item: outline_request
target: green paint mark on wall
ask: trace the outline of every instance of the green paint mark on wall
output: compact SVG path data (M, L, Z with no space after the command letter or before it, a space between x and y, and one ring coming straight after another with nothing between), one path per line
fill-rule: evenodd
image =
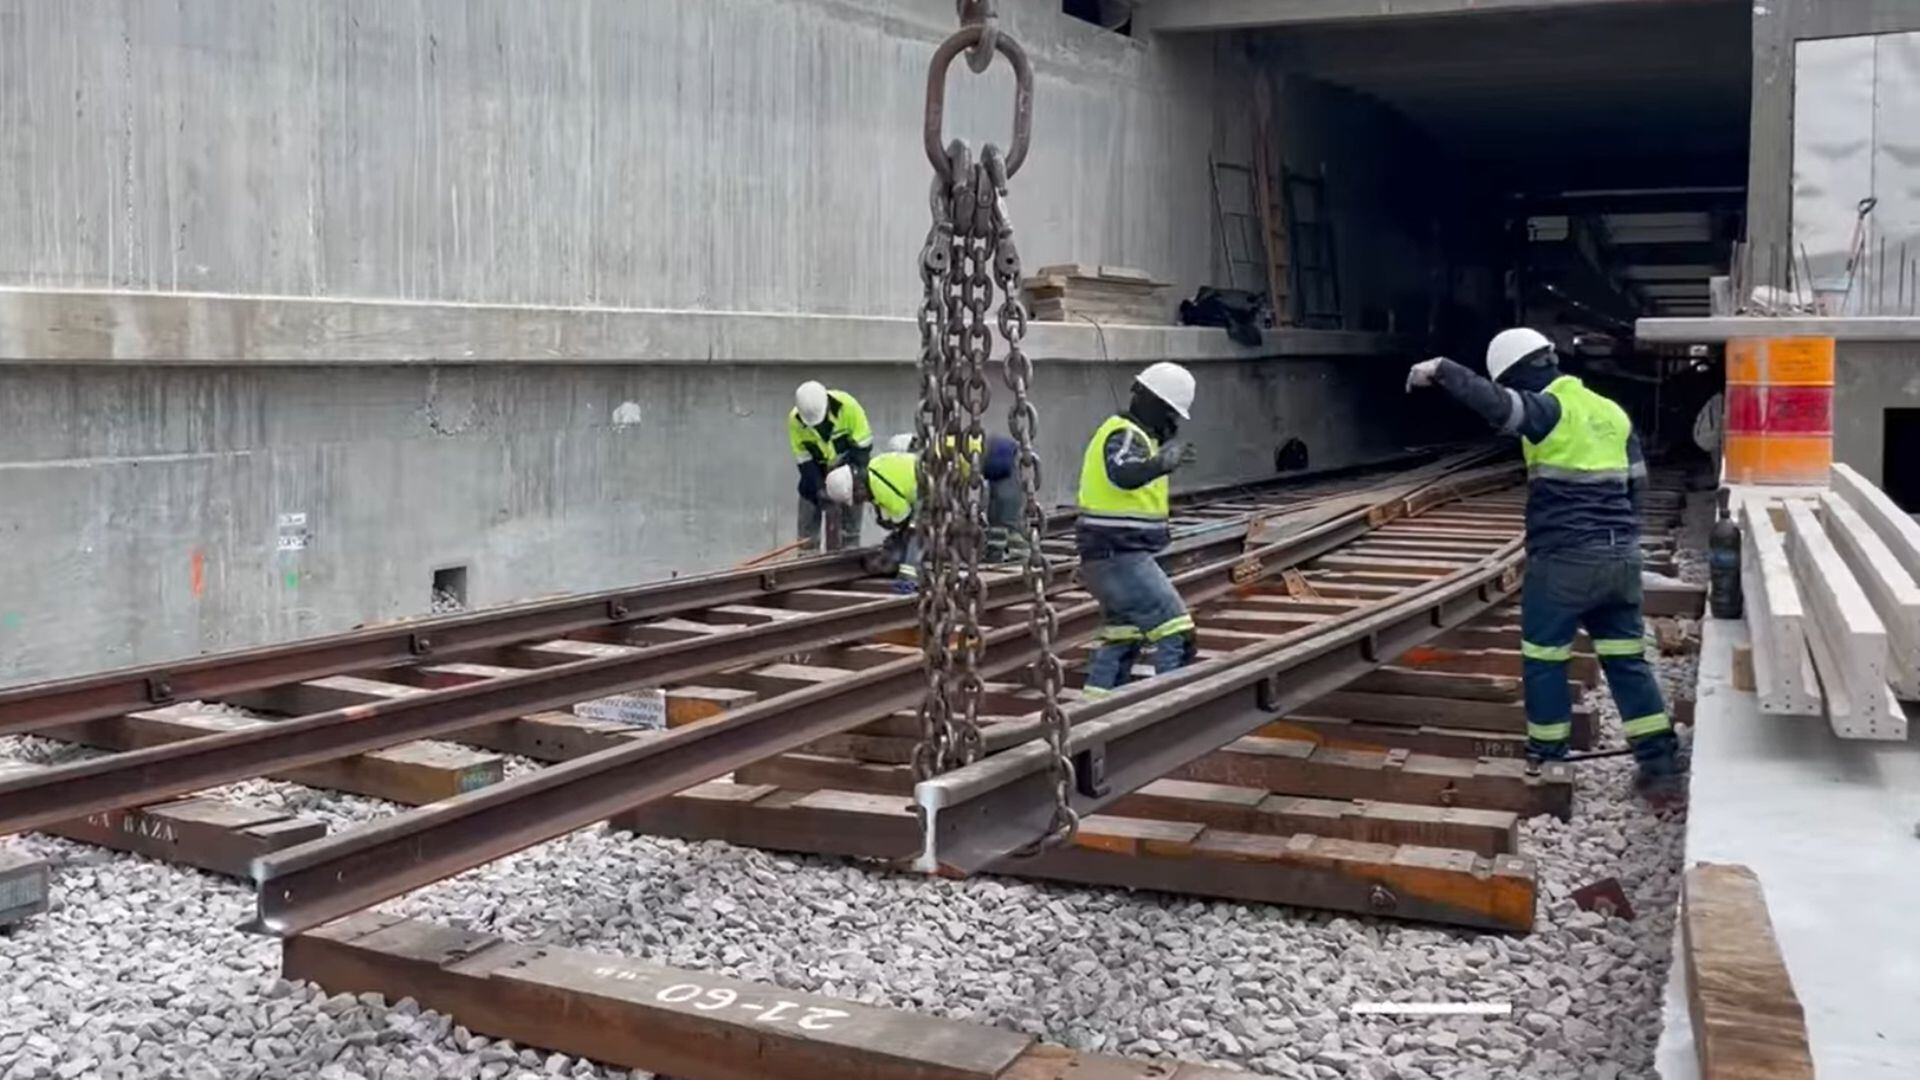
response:
M20 629L24 622L20 614L16 612L7 612L0 615L0 629L11 631Z
M294 589L298 587L299 583L299 574L297 570L290 569L284 572L283 582L285 587L289 589Z

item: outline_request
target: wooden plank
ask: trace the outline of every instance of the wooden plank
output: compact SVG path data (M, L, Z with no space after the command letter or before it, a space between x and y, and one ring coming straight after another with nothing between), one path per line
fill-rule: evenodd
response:
M1200 612L1195 622L1210 627L1273 638L1306 627L1316 626L1325 622L1330 616L1306 613L1296 614L1234 607Z
M788 663L776 663L713 673L700 678L703 684L752 691L767 698L851 677L855 673L847 669Z
M1807 642L1803 599L1793 578L1783 539L1764 501L1749 498L1740 502L1738 512L1742 529L1743 556L1741 570L1746 621L1753 647L1754 676L1761 710L1775 715L1818 715L1824 709Z
M1518 623L1486 623L1482 622L1450 629L1436 636L1429 644L1443 648L1517 650L1523 637ZM1584 630L1577 632L1572 647L1576 656L1593 654L1590 636Z
M1819 503L1827 535L1885 626L1889 648L1887 674L1899 697L1920 700L1920 587L1878 534L1874 532L1858 512L1831 491L1820 495Z
M1355 572L1379 572L1399 577L1441 577L1458 572L1466 562L1380 556L1367 557L1336 553L1322 556L1310 564L1311 568Z
M40 831L59 837L240 878L249 878L254 857L325 836L327 826L319 820L209 797L196 796L139 808L119 809L62 822ZM0 779L41 771L46 767L20 762L0 761Z
M822 588L789 591L770 598L770 602L777 603L793 611L808 612L830 611L872 602L877 599L875 593L852 589L831 589Z
M479 1033L618 1066L702 1080L740 1080L769 1076L769 1063L777 1063L777 1075L796 1080L998 1080L1032 1045L1030 1037L995 1028L901 1012L579 950L511 944L490 935L364 912L284 942L282 976L317 983L331 993L379 993L393 1001L407 996Z
M1234 832L1191 823L1120 819L1114 815L1089 815L1073 847L1004 861L992 873L1257 902L1293 904L1522 932L1531 926L1535 882L1531 862L1505 853L1485 859L1470 851L1368 843L1298 833L1286 836ZM758 788L734 795L709 784L615 817L612 828L692 839L715 839L771 849L897 860L908 858L919 848L918 824L906 800L887 796L822 791L803 796Z
M50 867L46 861L17 850L0 847L0 927L15 925L47 910L50 896Z
M1520 677L1524 674L1523 657L1517 648L1471 649L1448 648L1435 645L1423 645L1410 650L1395 660L1395 664L1416 670L1470 674L1486 674ZM1596 656L1590 652L1573 654L1568 664L1569 679L1588 686L1597 685L1600 679L1600 668Z
M1517 845L1517 816L1510 812L1453 807L1445 808L1365 800L1335 800L1274 794L1260 789L1182 780L1157 780L1113 803L1104 813L1120 817L1192 822L1231 831L1272 835L1303 833L1356 841L1455 848L1489 856L1513 852Z
M1706 592L1704 585L1681 583L1672 584L1649 583L1643 587L1643 614L1650 617L1654 616L1700 618L1705 614Z
M1362 692L1489 702L1514 702L1522 699L1523 683L1519 675L1499 675L1476 673L1453 673L1390 665L1375 670L1349 684L1347 689Z
M1887 684L1886 667L1888 648L1886 628L1816 519L1810 503L1796 500L1786 503L1788 558L1808 603L1807 641L1826 701L1828 719L1836 734L1848 738L1904 740L1907 734L1907 717Z
M665 690L667 727L674 728L712 718L757 702L761 696L754 691L735 688L707 686L678 686Z
M737 770L733 775L736 782L743 784L763 784L802 792L826 789L907 796L911 794L915 783L912 767L895 764L877 764L821 755L793 753L771 757Z
M504 759L495 754L481 753L444 742L422 740L269 774L270 778L312 787L363 795L412 806L422 805L499 782L504 776ZM208 711L203 705L183 704L90 721L43 731L49 737L116 751L134 750L189 740L206 735L271 725L271 720Z
M1753 647L1749 644L1735 644L1732 649L1730 673L1730 682L1734 690L1749 693L1756 691L1756 684L1753 663Z
M1758 876L1745 866L1700 864L1685 872L1682 926L1692 1023L1702 1080L1813 1080L1815 1072L1803 1013L1775 937Z
M1520 758L1525 756L1526 739L1524 735L1450 728L1434 725L1379 724L1342 718L1297 714L1264 725L1251 734L1264 737L1303 740L1334 748L1375 751L1401 750L1462 758Z
M1277 793L1340 799L1363 799L1512 811L1526 815L1550 813L1564 820L1571 816L1572 767L1557 763L1544 765L1537 775L1529 775L1524 762L1492 759L1468 760L1396 750L1382 753L1318 747L1307 741L1247 737L1180 767L1169 777L1268 789Z
M1423 725L1524 735L1526 729L1525 704L1518 702L1504 703L1343 691L1337 691L1301 708L1300 713L1386 724ZM1571 745L1579 750L1591 747L1594 732L1591 712L1577 703L1573 708Z

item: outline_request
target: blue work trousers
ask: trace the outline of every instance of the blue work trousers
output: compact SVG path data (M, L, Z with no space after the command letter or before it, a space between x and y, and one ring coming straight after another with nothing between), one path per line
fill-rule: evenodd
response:
M1110 692L1128 682L1143 648L1153 649L1155 673L1163 674L1191 664L1195 650L1195 625L1182 598L1150 552L1124 552L1102 558L1082 560L1078 577L1100 604L1103 621L1087 671L1085 690L1090 696Z
M1655 675L1646 657L1642 608L1642 562L1636 545L1565 549L1528 555L1522 594L1522 648L1529 757L1553 761L1567 756L1573 706L1567 673L1577 629L1586 628L1623 722L1624 729L1644 772L1671 770L1677 744Z

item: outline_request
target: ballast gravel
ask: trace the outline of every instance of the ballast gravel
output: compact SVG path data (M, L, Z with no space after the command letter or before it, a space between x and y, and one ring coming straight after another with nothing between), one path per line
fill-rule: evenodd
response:
M1316 1080L1650 1080L1683 854L1683 815L1654 813L1630 795L1630 758L1580 764L1574 821L1526 821L1522 851L1537 860L1542 894L1536 931L1525 938L1478 934L1294 909L984 879L956 882L881 872L847 862L585 830L386 904L386 910L531 941L595 950L890 1007L986 1023L1101 1052L1205 1061L1270 1076ZM236 930L251 912L251 890L237 882L53 838L26 836L2 841L53 862L53 909L0 936L0 1078L234 1078L625 1077L630 1073L476 1034L412 1001L338 995L278 978L278 943ZM399 810L380 801L255 780L221 789L225 797L319 817L337 831ZM1484 1018L1388 1019L1353 1017L1350 1007L1368 1001L1503 1003L1510 1013ZM1639 916L1632 922L1578 909L1573 890L1604 877L1617 877ZM5 738L0 757L51 763L90 753L33 738ZM1663 657L1658 666L1667 691L1691 694L1692 658ZM1619 745L1618 718L1606 693L1589 696L1606 745Z

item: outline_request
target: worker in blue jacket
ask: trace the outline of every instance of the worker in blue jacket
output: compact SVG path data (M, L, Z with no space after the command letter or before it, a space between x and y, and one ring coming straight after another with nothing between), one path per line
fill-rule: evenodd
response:
M1527 563L1522 598L1522 644L1528 759L1533 763L1567 757L1573 705L1566 670L1577 630L1584 625L1598 655L1638 765L1637 788L1660 802L1679 795L1684 783L1678 743L1653 671L1645 656L1639 514L1647 473L1639 440L1624 409L1560 370L1552 342L1536 330L1516 327L1499 333L1487 347L1488 379L1447 358L1433 358L1414 365L1407 378L1407 390L1437 385L1502 432L1519 435L1529 478L1526 524Z

